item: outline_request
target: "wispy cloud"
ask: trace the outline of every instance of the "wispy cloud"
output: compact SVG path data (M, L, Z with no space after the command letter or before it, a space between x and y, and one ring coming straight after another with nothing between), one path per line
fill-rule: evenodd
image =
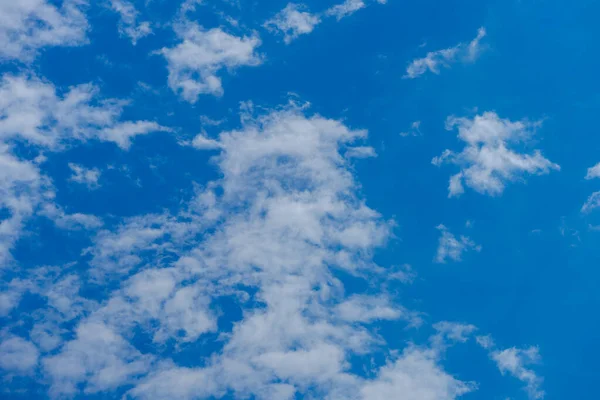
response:
M482 51L483 47L480 41L486 36L486 32L484 28L480 28L476 37L470 43L461 43L449 48L427 53L425 57L413 60L407 68L406 73L403 77L412 79L417 78L429 71L435 74L439 74L442 67L450 67L451 64L458 62L474 62L478 58Z
M449 259L453 261L461 261L464 253L471 250L481 251L481 246L475 244L469 237L461 236L458 238L453 234L443 225L439 225L435 228L440 231L440 235L437 252L434 260L439 263L446 263Z

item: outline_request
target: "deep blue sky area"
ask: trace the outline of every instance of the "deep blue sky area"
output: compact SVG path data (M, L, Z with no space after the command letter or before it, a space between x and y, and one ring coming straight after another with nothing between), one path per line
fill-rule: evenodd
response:
M597 399L600 349L594 334L599 328L600 142L597 125L600 106L599 2L589 0L418 1L380 0L275 1L209 0L31 0L0 3L0 248L0 399L358 399L442 400Z

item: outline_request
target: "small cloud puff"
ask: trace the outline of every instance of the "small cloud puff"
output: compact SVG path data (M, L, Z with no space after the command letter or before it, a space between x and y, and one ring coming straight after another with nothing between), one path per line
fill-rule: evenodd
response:
M284 34L284 42L287 44L301 35L311 33L315 26L321 22L320 17L312 14L306 10L306 6L289 3L285 8L278 13L271 19L264 23L264 27L273 32L279 32Z
M445 226L440 224L435 228L440 231L441 235L439 239L437 252L434 260L438 263L446 263L448 259L455 261L461 261L464 253L470 250L481 251L481 246L474 243L469 237L461 236L458 238L451 233Z

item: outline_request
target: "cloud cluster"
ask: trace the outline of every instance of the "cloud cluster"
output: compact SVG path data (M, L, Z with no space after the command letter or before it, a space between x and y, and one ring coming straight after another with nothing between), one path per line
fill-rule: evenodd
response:
M133 45L135 45L139 39L149 35L152 33L152 29L148 21L138 22L138 16L139 14L132 3L126 0L110 0L110 4L112 9L119 14L120 19L119 26L119 30L120 34L129 37Z
M6 352L29 355L5 367L12 375L39 371L51 385L52 395L69 397L109 392L129 386L128 397L141 399L206 398L232 393L239 397L291 399L298 395L345 399L377 400L402 390L407 399L453 400L476 388L472 383L461 382L443 369L440 362L447 347L467 340L474 327L444 322L435 326L436 332L424 346L411 345L400 351L387 350L385 340L372 325L385 319L413 327L423 323L420 314L405 309L386 291L356 294L345 288L336 271L384 283L387 269L372 262L373 252L390 238L391 225L361 199L345 153L363 145L367 131L350 129L340 122L316 115L307 116L302 108L288 106L256 116L244 113L240 130L222 132L215 140L218 152L214 160L223 177L200 188L178 212L128 218L118 229L102 229L82 256L89 260L89 270L73 274L72 267L37 269L28 279L11 281L0 300L5 313L12 311L25 291L35 293L45 299L46 306L32 315L30 340L7 337ZM218 331L220 343L204 361L191 366L180 365L163 352L164 346L180 346L207 340ZM387 362L373 368L368 377L353 373L352 358L366 356L375 351L387 354ZM108 287L112 281L118 283L105 300L98 302L79 297L81 282L92 280ZM218 298L232 298L244 311L242 317L227 330L221 322ZM150 339L143 352L137 346L134 332L143 332Z
M326 18L332 17L339 21L344 18L353 14L367 5L363 0L346 0L342 3L336 4L329 8L319 13L313 13L309 12L307 7L303 4L288 3L288 5L274 16L263 24L265 28L272 32L283 34L285 43L288 44L298 37L312 32L316 26ZM381 4L385 4L387 0L375 0Z
M176 32L181 41L177 46L169 48L164 48L159 52L167 59L169 73L168 78L169 87L175 92L180 94L182 98L191 103L196 102L199 95L203 94L222 95L224 91L221 79L217 74L224 69L234 69L243 66L256 66L262 63L261 56L255 51L262 43L257 35L240 37L232 35L219 28L207 30L192 22L187 22L177 27Z
M121 121L120 117L126 104L124 100L100 98L98 87L88 84L73 87L61 95L55 86L34 76L5 74L0 81L0 180L0 208L8 210L8 216L0 221L0 266L4 266L11 259L10 251L22 233L25 222L36 213L54 220L57 226L65 228L86 227L97 227L102 224L93 217L81 214L69 214L52 203L55 195L51 180L41 172L40 166L45 161L41 153L45 150L54 151L59 150L72 143L90 140L110 141L125 150L129 148L133 137L155 131L169 130L152 121ZM93 169L87 171L73 164L74 181L96 186L99 172ZM14 154L13 148L16 143L26 144L41 155L33 160L22 159Z
M507 119L501 119L495 112L486 112L481 115L477 115L473 119L450 117L445 124L448 130L458 129L458 138L466 144L464 149L459 154L449 150L445 150L442 155L433 159L432 163L437 166L447 162L460 166L461 171L450 178L449 189L449 196L460 196L464 191L464 184L480 193L490 195L501 195L507 183L522 179L526 174L535 175L547 174L552 170L560 170L559 166L543 157L540 151L536 150L531 154L524 154L519 152L516 145L524 142L532 136L534 130L539 124L526 121L513 122Z
M289 3L285 8L278 13L271 19L265 22L264 26L271 31L278 31L284 34L284 42L288 44L299 36L305 34L312 32L315 26L321 22L320 17L307 11L305 6Z
M193 399L223 397L270 399L320 398L354 400L381 400L401 396L406 400L454 400L477 389L477 383L460 380L442 366L447 348L467 342L477 329L472 325L443 321L431 326L433 333L422 343L410 343L399 349L391 349L377 324L382 321L407 330L427 324L422 313L405 308L387 284L391 280L409 284L415 279L411 267L393 268L375 263L375 253L393 237L393 224L367 205L353 173L352 160L378 155L367 143L367 130L351 128L341 121L310 114L306 107L289 104L256 114L250 105L242 108L240 127L208 138L206 132L185 143L201 151L210 150L220 178L200 185L174 210L108 221L89 214L73 213L56 203L52 179L43 172L44 152L59 151L82 141L106 141L127 151L136 136L171 130L151 120L129 121L122 118L128 101L102 97L97 86L87 83L63 90L32 74L4 74L0 82L0 271L12 270L0 284L0 317L11 322L0 330L0 369L6 377L27 377L48 388L51 398L114 396L119 392L132 399ZM447 151L433 163L448 161L461 166L461 172L450 179L451 196L464 192L463 184L483 193L500 194L505 184L527 173L544 173L557 167L537 153L530 157L507 148L524 137L533 125L502 120L491 112L471 119L453 118L447 122L467 145L459 155ZM185 19L199 1L184 1L175 28L178 44L157 51L167 61L169 87L191 104L202 94L223 95L222 71L261 64L259 36L235 36L220 28L206 29ZM29 62L45 47L83 44L88 26L83 12L85 0L64 0L60 7L43 0L24 0L0 4L0 59ZM10 253L25 231L27 222L35 216L48 218L60 229L85 232L88 240L72 264L18 268ZM323 17L343 18L367 6L364 0L347 0L315 15L291 3L264 26L283 35L286 43L313 30ZM496 350L490 340L479 339L501 371L523 381L531 398L542 399L541 380L528 366L540 360L537 348ZM478 56L485 31L481 30L475 40L415 60L407 73L417 76L459 59L471 61ZM133 42L151 33L149 22L140 22L132 1L112 0L107 4L120 15L119 31ZM467 237L454 235L442 224L435 262L459 261L465 252L481 248ZM68 162L70 181L95 189L99 187L100 169ZM189 346L203 346L203 357L182 362L177 356ZM343 282L349 277L369 287L359 291ZM30 296L36 300L22 313L19 303ZM36 154L28 158L18 151L20 145ZM217 126L221 123L204 118L203 124ZM419 133L419 122L414 122L411 131Z
M46 0L21 0L17 1L0 1L0 60L16 60L24 62L30 62L42 48L56 46L73 46L80 45L86 42L86 35L88 28L88 22L82 10L88 2L81 0L64 0L60 8Z
M152 121L120 121L120 117L127 102L119 99L102 99L98 88L90 83L72 87L64 94L58 94L55 86L34 76L24 76L4 75L0 83L0 141L21 140L33 145L54 149L71 141L84 141L93 139L112 142L124 149L130 148L132 139L136 136L168 129Z

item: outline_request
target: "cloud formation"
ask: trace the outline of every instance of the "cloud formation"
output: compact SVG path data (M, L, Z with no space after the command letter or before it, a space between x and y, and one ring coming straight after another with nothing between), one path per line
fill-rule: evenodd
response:
M129 37L133 45L136 45L138 40L153 33L149 21L138 22L138 16L139 14L134 5L130 2L126 0L110 0L110 4L112 9L119 14L120 19L119 24L119 31L121 35Z
M312 14L306 10L306 6L289 3L285 8L278 13L271 19L265 22L264 26L271 31L283 33L284 37L284 42L287 44L301 35L311 33L315 26L321 22L319 16Z
M336 4L327 9L317 13L311 13L304 4L300 4L290 3L273 17L264 23L263 26L270 31L276 33L283 34L285 43L288 44L298 37L312 32L316 26L328 18L334 18L338 21L353 14L357 11L366 7L368 5L362 0L346 0L342 3ZM380 4L385 4L387 0L375 0Z
M458 129L458 138L466 144L464 149L459 154L449 150L445 150L442 155L433 159L432 163L438 166L444 163L450 163L460 166L460 172L450 177L449 190L449 197L459 196L464 193L464 184L479 193L493 196L502 194L507 183L523 179L527 175L539 175L546 174L553 170L560 170L559 166L543 157L540 151L536 150L531 154L524 154L518 151L517 145L525 142L533 135L534 131L541 124L524 121L513 122L507 119L501 119L495 112L486 112L471 119L465 118L449 117L446 122L446 130Z
M462 256L466 251L474 250L478 252L481 251L481 246L475 244L469 237L461 236L458 238L447 229L446 226L440 224L436 227L440 232L440 237L438 243L438 247L435 259L436 263L446 263L449 259L456 262L462 260Z
M24 62L31 62L43 47L63 46L75 46L83 44L87 41L86 36L88 28L88 23L83 11L88 2L80 0L65 0L60 7L46 0L21 0L17 1L0 1L0 60L16 60Z
M513 347L506 349L497 349L493 339L489 336L477 336L477 341L483 348L489 351L490 358L494 361L502 374L508 374L525 383L525 389L530 399L535 400L543 399L546 393L540 388L544 380L527 366L539 364L541 360L538 347L533 346L523 349Z
M429 71L435 74L439 74L442 67L448 68L452 64L458 62L465 62L470 63L476 61L482 51L483 47L481 41L487 34L483 27L478 30L477 36L470 43L461 43L449 48L427 53L425 57L413 60L408 66L404 77L412 79L417 78Z
M177 46L170 48L164 48L159 52L167 59L169 73L168 82L170 88L188 102L195 103L201 94L222 95L224 91L221 78L217 74L224 69L234 69L244 66L256 66L262 63L261 56L255 51L262 43L257 35L239 37L230 34L219 28L207 30L194 23L188 22L177 27L176 32L181 41Z

